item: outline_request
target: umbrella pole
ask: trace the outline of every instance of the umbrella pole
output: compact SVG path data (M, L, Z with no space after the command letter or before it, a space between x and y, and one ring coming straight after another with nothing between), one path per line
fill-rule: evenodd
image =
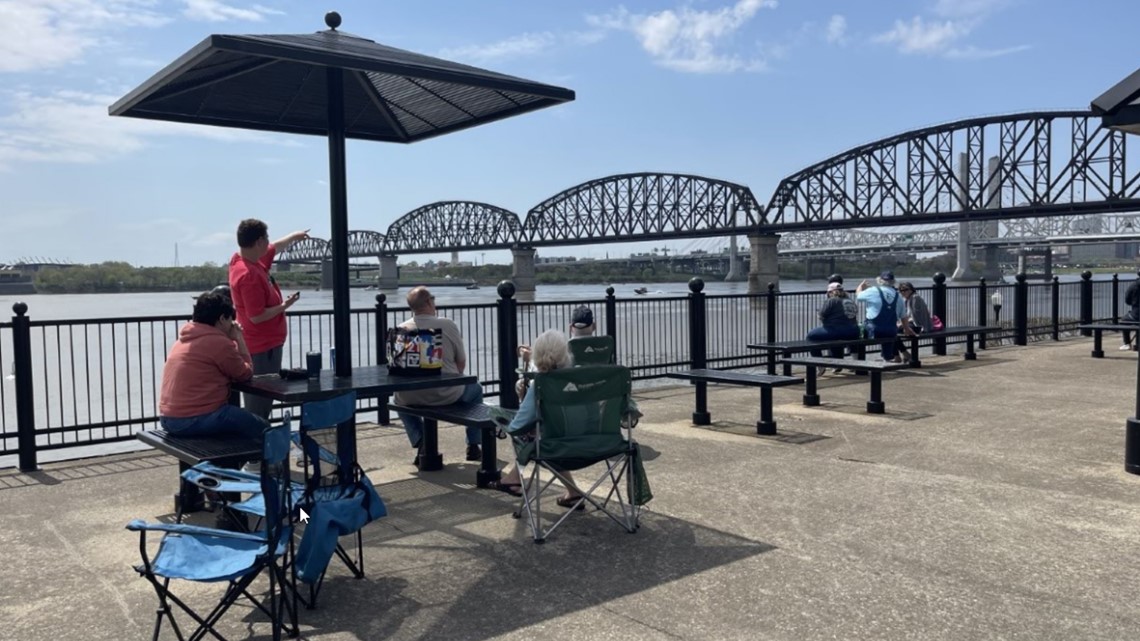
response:
M352 367L350 308L346 172L346 145L343 88L343 69L327 66L329 169L332 259L333 267L333 337L336 350L334 368L336 376L350 376Z

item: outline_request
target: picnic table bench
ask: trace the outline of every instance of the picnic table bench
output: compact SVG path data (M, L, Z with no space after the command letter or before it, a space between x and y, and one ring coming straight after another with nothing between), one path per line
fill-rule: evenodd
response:
M208 460L220 467L236 468L246 462L260 460L262 455L262 443L255 439L204 437L182 437L173 435L162 429L137 432L136 439L176 458L179 462L179 491L174 496L175 513L189 513L202 509L204 501L201 493L196 486L183 480L181 474L200 462Z
M965 360L976 360L975 341L989 333L1002 331L1002 328L993 326L958 326L912 336L900 335L893 338L866 338L823 341L795 340L748 344L747 348L767 352L768 358L767 366L769 374L775 374L777 358L784 363L784 375L791 375L791 364L786 359L796 354L809 353L814 350L826 350L830 348L839 348L850 349L860 361L865 359L867 346L878 345L900 338L908 348L909 356L908 365L916 368L922 366L918 349L922 343L950 337L966 336L966 351L963 356Z
M1119 322L1117 323L1096 323L1082 324L1078 325L1078 330L1089 330L1093 332L1094 340L1094 346L1090 356L1093 358L1104 358L1104 352L1102 346L1103 331L1136 331L1140 332L1140 323L1134 322Z
M436 406L403 405L389 402L388 409L418 416L424 419L424 431L419 470L424 471L435 471L443 469L443 459L438 450L438 425L440 421L480 429L482 456L479 469L476 474L477 487L484 488L501 477L497 460L497 424L491 419L489 407L481 403L473 404L455 404Z
M760 418L756 425L758 434L767 435L776 435L776 422L773 417L772 388L804 383L802 378L769 374L755 374L707 369L695 369L667 373L668 377L692 381L697 386L695 410L693 414L693 424L706 425L711 422L711 416L707 410L707 383L714 383L760 387Z
M877 360L854 360L819 357L801 357L797 358L783 359L784 363L790 365L803 365L807 367L807 381L802 403L806 406L819 406L820 400L817 389L817 368L828 367L850 369L857 372L862 371L870 374L870 397L865 409L869 413L881 414L885 412L885 404L882 399L882 372L908 368L910 363L899 363Z

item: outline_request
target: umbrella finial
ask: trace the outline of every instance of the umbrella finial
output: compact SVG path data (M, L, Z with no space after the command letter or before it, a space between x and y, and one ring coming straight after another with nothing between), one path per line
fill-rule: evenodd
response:
M335 30L341 25L342 20L340 14L335 11L328 11L325 16L325 23L330 29Z

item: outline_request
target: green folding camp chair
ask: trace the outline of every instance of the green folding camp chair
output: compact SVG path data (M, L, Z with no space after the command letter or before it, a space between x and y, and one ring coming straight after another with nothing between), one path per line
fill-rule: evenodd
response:
M631 389L631 376L629 368L612 365L600 365L557 370L536 375L530 394L536 394L537 420L533 430L514 432L513 437L520 469L528 463L536 463L523 479L523 495L515 517L520 518L525 514L535 542L541 543L584 503L596 508L630 533L637 531L641 506L651 498L637 445L629 431L628 438L622 429L628 425ZM599 463L605 464L601 475L589 485L578 480L581 498L547 528L542 513L543 493L556 479L568 487L575 487L565 476L565 472L582 470ZM603 498L594 497L593 492L604 485L607 492Z
M614 364L616 360L616 349L614 337L606 335L591 336L570 338L569 347L575 366L600 365Z

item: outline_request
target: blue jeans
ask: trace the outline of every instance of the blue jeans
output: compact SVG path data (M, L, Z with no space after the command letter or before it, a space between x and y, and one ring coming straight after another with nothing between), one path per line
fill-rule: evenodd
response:
M413 448L419 448L423 435L424 421L421 417L401 412L396 413L403 423L410 442ZM462 395L456 402L457 404L470 405L481 403L483 399L482 386L478 383L473 383L465 386ZM469 446L481 443L481 430L476 427L465 427L466 435L466 442Z
M814 328L807 333L806 339L810 341L820 341L843 340L855 339L859 338L859 326L853 323L846 325L823 326ZM828 349L832 358L844 358L843 347L833 347ZM818 349L810 350L811 355L817 357L822 355L822 350Z
M891 314L889 318L885 318L881 315L873 319L867 319L864 326L867 337L878 339L892 339L897 336L898 330L895 318ZM885 360L892 360L896 354L894 340L881 342L881 357Z
M187 437L228 436L249 438L260 441L263 437L263 432L269 425L268 421L237 406L227 403L217 410L203 415L181 418L160 416L160 425L170 434Z

